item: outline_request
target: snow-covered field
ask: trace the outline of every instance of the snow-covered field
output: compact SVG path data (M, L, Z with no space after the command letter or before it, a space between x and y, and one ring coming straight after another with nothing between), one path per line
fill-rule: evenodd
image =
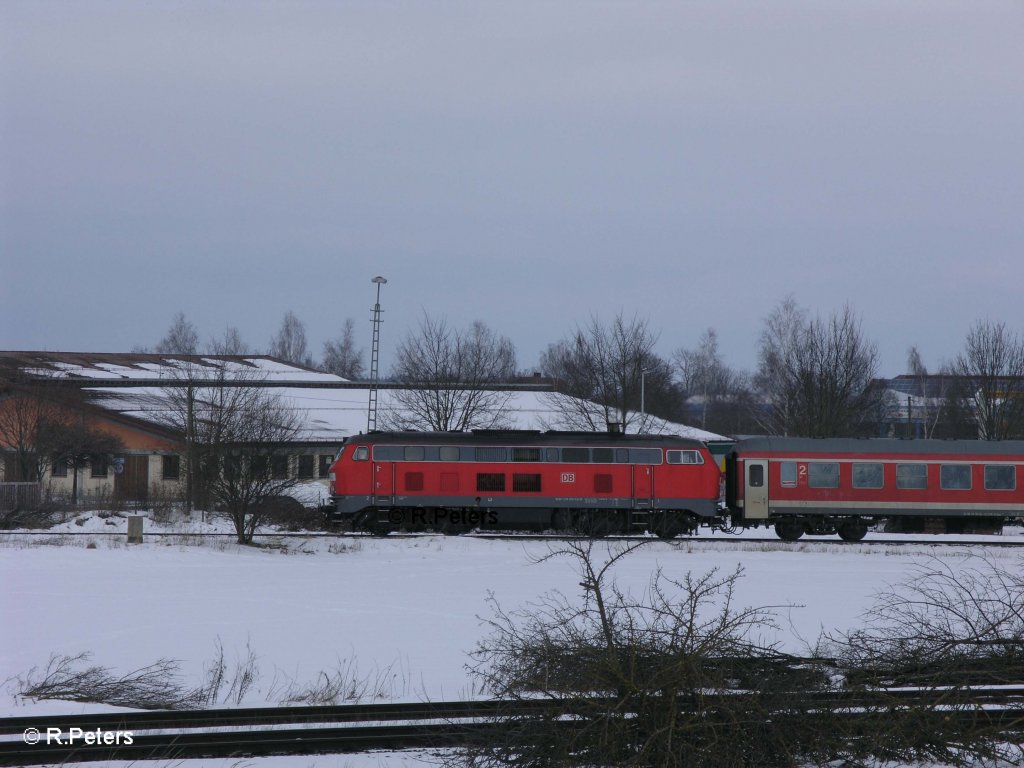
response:
M0 702L1 715L54 714L84 711L86 704L15 701L13 678L46 664L51 655L92 654L92 662L124 673L166 657L180 660L183 684L199 686L219 643L230 668L253 651L261 675L241 705L260 706L277 702L282 685L315 681L323 670L348 669L394 700L449 699L476 695L465 668L468 653L485 632L481 619L490 615L487 597L491 593L507 608L520 606L553 589L576 596L579 580L571 561L559 558L536 563L552 544L533 540L514 541L426 535L412 538L262 538L263 548L238 547L230 537L199 539L188 532L226 530L221 523L192 523L170 529L147 522L147 532L165 531L138 546L98 533L124 529L124 518L92 516L80 525L70 521L46 536L0 535L0 681L7 681ZM983 547L957 548L931 536L928 548L846 546L825 542L723 544L718 536L668 542L653 541L622 562L615 573L620 584L641 590L658 566L671 576L717 568L727 573L740 564L745 570L737 594L744 605L776 605L783 629L777 639L788 649L799 652L823 630L853 627L875 592L899 581L932 556L957 564L981 551L1016 568L1020 550ZM252 765L352 766L377 765L382 757L251 761Z

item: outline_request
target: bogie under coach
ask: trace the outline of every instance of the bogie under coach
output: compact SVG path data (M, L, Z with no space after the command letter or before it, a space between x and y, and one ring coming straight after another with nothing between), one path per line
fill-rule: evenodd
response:
M671 436L523 431L439 432L373 432L347 439L330 471L333 505L329 521L381 534L394 530L552 530L599 535L648 531L667 538L694 531L702 524L720 524L721 472L707 447L700 441Z
M870 526L884 525L886 532L989 533L1000 531L1004 523L1024 518L1024 488L1018 476L1024 464L1024 442L859 439L755 438L738 441L726 462L726 498L733 524L740 527L774 526L778 537L793 541L805 534L838 534L843 540L861 540Z

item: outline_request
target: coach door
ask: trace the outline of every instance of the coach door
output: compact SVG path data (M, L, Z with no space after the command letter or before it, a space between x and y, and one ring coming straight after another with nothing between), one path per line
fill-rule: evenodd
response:
M374 503L377 505L389 505L393 503L395 468L395 462L373 462Z
M744 463L745 490L744 497L744 519L750 520L767 519L769 515L768 470L768 459L747 459Z

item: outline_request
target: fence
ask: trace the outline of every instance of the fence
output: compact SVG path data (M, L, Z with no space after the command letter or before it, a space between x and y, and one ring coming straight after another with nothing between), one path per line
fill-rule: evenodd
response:
M0 511L5 511L21 509L37 509L41 504L41 487L39 483L23 482L1 482L0 487Z

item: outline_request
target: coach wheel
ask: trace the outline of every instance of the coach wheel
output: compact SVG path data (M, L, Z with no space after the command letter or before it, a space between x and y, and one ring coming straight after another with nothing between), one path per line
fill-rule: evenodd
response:
M841 539L845 541L852 542L860 541L865 537L868 526L864 521L857 519L841 522L837 527L838 533Z
M774 525L777 536L784 541L795 541L799 539L805 531L805 526L801 521L793 520L779 520Z

